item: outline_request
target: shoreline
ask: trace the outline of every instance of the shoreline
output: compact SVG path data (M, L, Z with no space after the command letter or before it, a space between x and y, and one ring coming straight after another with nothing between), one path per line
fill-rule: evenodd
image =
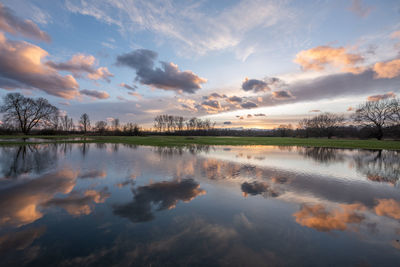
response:
M203 136L94 136L75 135L55 136L45 136L35 135L29 136L0 136L0 146L9 145L40 144L65 143L116 143L136 145L159 146L179 146L198 145L231 146L293 146L314 147L337 148L360 149L375 149L400 150L400 141L367 139L369 140L345 139L309 138L277 137L225 137ZM33 139L31 140L22 141L24 138Z

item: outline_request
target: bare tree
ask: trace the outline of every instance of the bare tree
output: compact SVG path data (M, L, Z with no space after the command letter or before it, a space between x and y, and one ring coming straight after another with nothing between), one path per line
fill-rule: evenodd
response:
M154 122L154 128L157 130L155 131L162 132L163 128L163 119L161 115L159 115L155 117Z
M107 127L107 122L105 121L99 121L97 122L96 123L96 130L101 133L104 133L106 131Z
M378 101L368 101L360 105L353 116L354 116L354 121L363 125L370 126L374 127L376 131L375 137L379 140L381 140L383 136L383 129L390 121L393 116L393 100L387 99L382 99Z
M326 136L330 138L334 135L335 129L342 125L344 121L344 117L340 115L329 113L325 113L313 117L309 119L304 119L299 122L299 127L305 129L308 137L309 134L319 136Z
M114 130L114 131L118 131L119 130L120 122L118 118L114 118L112 121L112 126Z
M79 123L80 123L81 127L81 128L85 134L89 129L90 131L91 124L90 126L90 122L89 115L85 113L81 115Z
M34 99L26 97L19 93L9 93L3 98L4 104L0 107L0 111L5 114L3 117L4 123L17 126L24 134L28 134L32 128L36 127L50 123L54 115L58 113L58 109L54 106L49 103L46 99L42 98Z
M177 118L176 124L179 131L182 131L184 126L184 118L180 116L175 118Z
M61 123L63 130L68 132L69 131L73 130L74 127L73 120L72 118L68 117L68 115L65 115L61 117Z
M391 101L391 106L392 112L390 118L391 123L395 125L400 125L400 99L395 99Z

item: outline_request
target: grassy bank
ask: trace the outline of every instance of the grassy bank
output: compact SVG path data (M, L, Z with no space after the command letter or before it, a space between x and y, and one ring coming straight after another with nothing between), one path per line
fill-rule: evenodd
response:
M24 136L0 136L0 145L36 144L41 143L52 143L56 142L61 143L118 143L139 145L160 146L183 146L192 144L209 145L259 145L282 146L298 146L319 147L342 148L382 149L400 150L400 141L357 140L339 139L305 138L291 138L269 137L197 137L175 136L149 136L145 137L123 136L78 136L29 136L30 139L23 141ZM10 138L19 139L14 141Z

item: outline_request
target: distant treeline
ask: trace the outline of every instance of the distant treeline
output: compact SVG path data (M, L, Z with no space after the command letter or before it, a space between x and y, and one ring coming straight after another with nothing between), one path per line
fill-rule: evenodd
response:
M68 115L62 115L57 107L50 104L46 99L42 98L35 99L24 96L18 93L10 93L5 96L3 100L3 104L0 109L3 114L3 121L0 130L1 134L11 134L16 133L31 134L29 133L49 135L50 134L77 134L124 135L141 135L141 128L135 123L129 122L125 124L121 124L118 118L114 118L109 122L103 120L92 123L87 113L81 115L79 120L76 124Z
M216 123L208 119L202 119L194 117L187 119L181 116L175 116L166 114L155 116L153 130L144 130L135 123L131 122L122 125L117 117L108 122L103 120L92 123L88 114L84 113L76 124L68 115L61 115L58 109L43 98L33 99L17 93L10 93L5 96L0 110L3 114L3 122L0 128L0 133L5 134L21 133L28 134L32 133L39 134L60 134L115 135L171 135L194 136L252 136L291 137L362 138L381 138L400 139L400 99L382 99L375 101L368 101L360 105L350 117L331 113L323 113L310 118L305 118L295 127L289 124L280 126L271 130L240 130L221 128L215 128Z

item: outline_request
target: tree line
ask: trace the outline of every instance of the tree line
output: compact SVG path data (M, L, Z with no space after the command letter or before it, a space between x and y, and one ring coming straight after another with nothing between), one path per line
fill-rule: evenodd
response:
M278 136L322 137L332 138L333 136L342 137L375 138L381 140L384 136L392 138L400 138L400 99L382 99L377 101L368 101L359 105L353 114L347 119L342 115L330 113L324 113L310 118L306 118L300 121L296 130L290 125L282 125L273 130L274 134Z
M9 93L4 98L0 110L3 114L3 120L2 127L3 132L12 131L18 131L28 135L33 130L41 129L42 133L73 132L105 134L139 135L141 131L140 127L136 124L130 122L122 125L118 118L114 118L109 125L107 121L96 121L93 126L87 113L82 114L77 124L75 124L72 118L67 115L61 115L59 109L51 104L45 98L39 98L35 99L26 97L19 93Z
M185 131L183 130L190 131L209 130L213 129L216 123L211 121L210 119L201 119L194 117L187 119L181 116L176 116L166 114L162 115L155 116L154 123L154 129L158 132L168 132L168 133L180 131Z

